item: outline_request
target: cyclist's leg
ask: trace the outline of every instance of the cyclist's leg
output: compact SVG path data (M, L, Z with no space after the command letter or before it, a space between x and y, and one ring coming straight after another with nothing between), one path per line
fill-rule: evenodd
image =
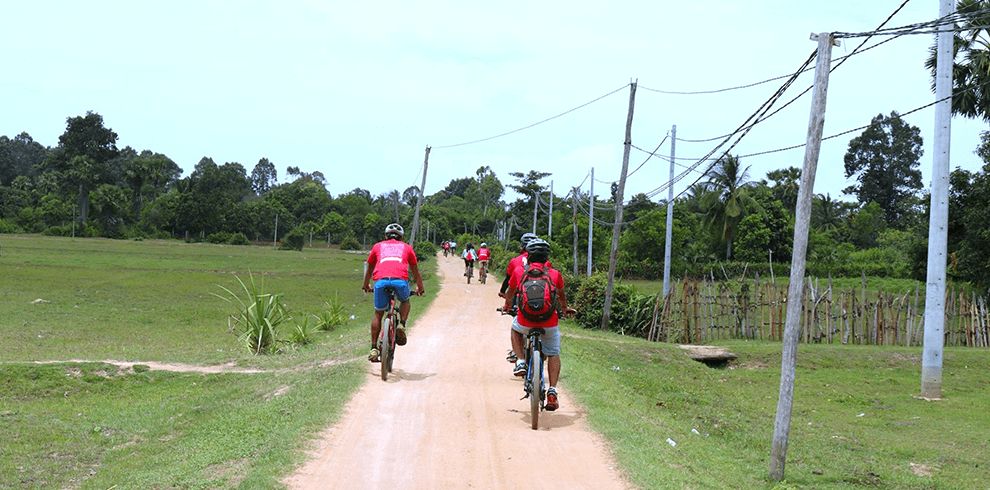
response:
M512 352L516 358L513 370L516 375L521 376L525 373L526 354L525 347L525 333L529 330L524 327L520 326L514 318L510 332L510 340L512 348ZM520 374L520 367L523 368Z
M546 408L551 411L555 410L559 407L558 394L556 388L560 373L561 367L560 356L560 334L559 327L545 329L541 339L544 351L547 357L547 373L549 386L551 389L548 394L548 397ZM554 394L551 398L549 394Z

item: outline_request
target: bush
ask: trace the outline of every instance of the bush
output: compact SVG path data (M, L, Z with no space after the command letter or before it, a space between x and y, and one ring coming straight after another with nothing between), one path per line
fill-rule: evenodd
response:
M298 227L292 230L284 237L281 245L279 248L282 250L291 250L302 251L305 241L306 231Z
M215 244L223 244L228 242L230 234L226 232L219 232L208 235L204 241Z
M430 258L434 258L439 250L439 247L431 242L427 241L418 241L414 246L414 250L416 255L417 261L421 262Z
M2 219L0 219L0 233L18 233L22 231L19 228L13 224Z
M647 302L652 309L652 302L649 296L636 294L633 286L614 283L609 325L609 330L622 334L635 335L640 335L644 333L643 316L643 307ZM604 307L607 285L607 276L603 274L596 274L581 283L573 299L569 299L569 304L578 311L577 320L584 328L593 329L600 328L604 314Z
M342 240L340 244L340 249L345 250L360 250L361 246L357 239L352 235Z
M245 235L240 232L235 233L231 233L226 243L233 245L250 245L251 243Z

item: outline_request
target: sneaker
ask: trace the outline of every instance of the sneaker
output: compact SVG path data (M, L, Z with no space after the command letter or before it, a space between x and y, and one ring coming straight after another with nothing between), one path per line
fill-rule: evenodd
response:
M395 334L395 341L396 345L401 346L405 345L407 341L406 335L403 327L397 327Z
M515 364L513 374L518 377L522 377L526 375L527 369L526 362L522 360L518 360Z
M509 350L507 355L506 360L511 363L515 363L518 359L514 351L510 350Z
M379 351L377 348L371 348L370 351L368 358L369 361L375 363L380 362Z
M546 401L544 407L545 410L550 411L554 411L559 408L559 405L556 391L552 386L548 391L546 395Z

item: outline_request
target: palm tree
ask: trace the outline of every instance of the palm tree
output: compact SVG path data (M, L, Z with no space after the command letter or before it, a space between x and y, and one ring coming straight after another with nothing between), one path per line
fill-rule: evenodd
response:
M831 199L829 192L825 195L819 194L814 197L812 204L812 227L820 232L837 229L842 223L842 219L843 211L841 202Z
M731 155L725 155L717 161L715 166L711 169L708 182L704 184L710 193L705 194L705 202L709 224L720 229L720 238L726 242L726 260L730 260L732 256L732 243L738 223L751 211L759 209L759 204L748 194L753 182L749 180L749 166L742 170L739 158Z
M952 113L971 118L979 117L990 123L990 38L990 0L959 0L956 9L957 14L961 14L965 20L953 37L953 65L952 70L953 86ZM935 75L937 60L937 41L930 49L930 54L925 64L932 72L932 90L935 91Z

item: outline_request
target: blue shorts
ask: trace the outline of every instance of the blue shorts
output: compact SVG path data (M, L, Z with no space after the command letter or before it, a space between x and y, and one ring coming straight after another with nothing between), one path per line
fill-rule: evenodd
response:
M561 340L559 327L542 327L543 332L541 336L541 341L544 349L543 353L548 356L559 356L561 344ZM525 337L529 332L530 328L522 326L514 318L512 325L512 330L521 334Z
M374 287L374 303L375 311L386 311L389 307L389 298L384 289L389 286L396 289L396 295L398 300L403 303L408 302L410 295L410 287L407 280L391 278L384 278L375 282Z

